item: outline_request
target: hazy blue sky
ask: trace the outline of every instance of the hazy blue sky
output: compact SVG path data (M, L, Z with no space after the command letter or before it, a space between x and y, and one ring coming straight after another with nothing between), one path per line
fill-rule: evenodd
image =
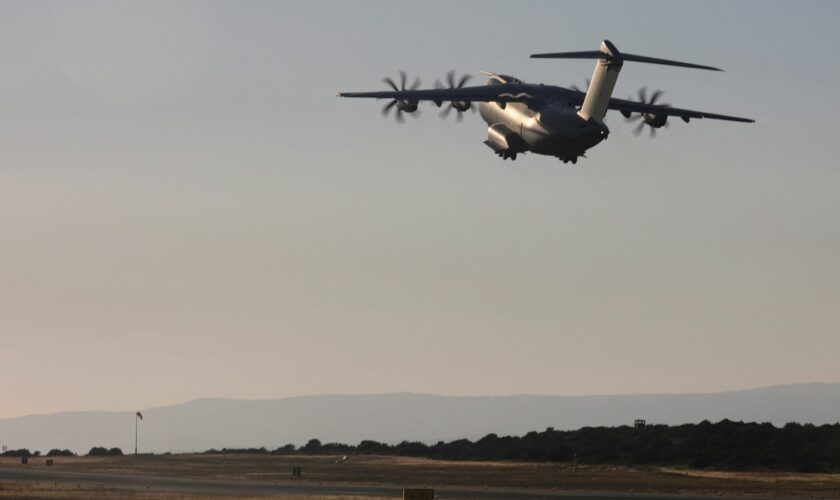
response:
M567 394L705 391L793 382L840 380L840 167L837 163L840 65L837 2L151 2L19 2L0 4L0 417L65 409L129 409L210 396L265 398L314 393L417 391L445 394ZM656 140L633 136L620 115L608 115L612 136L573 168L551 158L526 155L514 163L501 161L484 145L486 125L474 114L461 123L439 120L432 109L401 126L379 117L380 102L338 99L334 92L381 89L381 78L404 69L430 83L450 70L508 72L527 81L579 85L592 73L593 62L530 60L533 52L594 49L607 37L623 51L721 66L723 74L627 63L615 91L622 98L644 86L666 89L665 100L674 105L756 118L756 125L708 121L676 122Z

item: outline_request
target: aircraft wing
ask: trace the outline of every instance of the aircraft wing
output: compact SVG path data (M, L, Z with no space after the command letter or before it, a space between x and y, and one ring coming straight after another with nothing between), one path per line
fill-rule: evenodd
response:
M432 101L436 103L447 101L488 102L524 102L536 97L538 92L531 86L515 83L506 83L497 85L421 90L395 90L368 92L349 92L337 93L339 97L358 98L393 99L411 101ZM607 108L616 110L627 116L631 113L653 113L679 117L684 120L706 118L739 122L754 123L752 119L685 109L662 105L649 104L635 101L611 98ZM561 89L565 94L573 96L572 100L578 104L582 103L585 93L571 89Z
M438 103L446 101L489 102L524 102L533 96L526 92L522 85L509 83L489 86L481 86L454 88L446 88L423 90L407 90L366 92L346 92L338 93L338 97L389 99L412 101L432 101Z
M756 123L753 119L725 115L685 109L677 108L665 105L661 105L649 104L635 101L611 98L609 102L608 109L618 110L627 117L631 113L653 113L661 115L676 116L687 122L691 119L700 119L704 118L749 123Z

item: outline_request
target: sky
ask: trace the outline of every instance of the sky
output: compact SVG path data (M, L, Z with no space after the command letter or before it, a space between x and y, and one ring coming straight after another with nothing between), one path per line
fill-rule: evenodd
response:
M0 417L67 410L144 408L204 397L275 398L307 394L411 391L450 395L550 394L569 395L715 391L787 383L840 380L840 170L837 159L839 4L835 2L281 2L7 1L0 3L0 380ZM678 120L653 141L613 112L606 117L613 134L574 166L534 154L503 162L484 145L486 126L477 115L441 121L433 107L401 126L380 116L381 102L337 98L335 92L384 89L382 78L403 69L430 84L451 69L476 75L482 70L508 73L530 82L580 86L592 73L593 61L531 60L534 52L594 50L607 37L622 51L723 67L722 73L628 63L620 74L614 95L624 98L643 86L665 89L665 101L681 107L755 118L757 124Z

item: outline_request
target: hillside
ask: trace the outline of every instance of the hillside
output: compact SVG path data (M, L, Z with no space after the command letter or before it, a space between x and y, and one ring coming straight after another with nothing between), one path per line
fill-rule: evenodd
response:
M357 443L365 439L394 443L407 440L431 443L462 438L477 439L487 434L516 435L552 427L558 430L569 430L589 426L630 425L636 417L646 419L649 423L670 424L723 420L769 422L779 426L792 421L815 424L834 423L840 421L840 384L801 384L716 393L603 396L541 396L449 397L408 393L365 395L330 395L297 397L272 400L199 399L182 404L143 409L144 419L140 424L140 451L201 451L211 448L238 447L277 447L287 443L303 444L312 437L325 442ZM134 434L134 412L92 412L68 412L0 419L0 443L11 449L18 448L46 451L52 448L64 448L84 452L96 445L133 450Z

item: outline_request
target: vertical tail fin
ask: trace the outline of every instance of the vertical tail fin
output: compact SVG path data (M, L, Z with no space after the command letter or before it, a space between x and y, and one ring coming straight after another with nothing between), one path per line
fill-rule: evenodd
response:
M585 120L593 119L599 123L603 120L620 71L622 66L622 61L618 51L611 42L605 40L601 42L600 50L605 56L598 59L582 106L578 114Z
M717 71L723 71L718 68L709 66L619 52L615 46L608 40L602 40L599 51L566 52L531 54L531 58L578 59L598 59L592 79L579 115L585 119L593 119L600 122L605 115L618 75L624 61L630 61L670 66Z

